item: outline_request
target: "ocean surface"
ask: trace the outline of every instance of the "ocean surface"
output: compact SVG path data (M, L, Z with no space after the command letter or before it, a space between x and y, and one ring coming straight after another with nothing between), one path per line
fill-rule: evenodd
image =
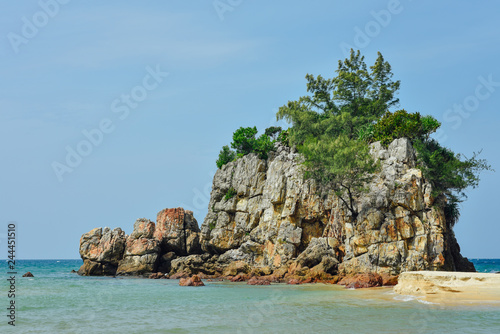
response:
M82 264L82 260L17 260L15 289L16 327L8 326L9 288L7 262L2 263L2 288L0 333L373 333L500 333L500 303L454 305L428 303L415 298L394 294L390 288L347 290L335 285L297 285L276 284L268 286L249 286L243 283L207 282L205 287L178 287L178 280L155 280L132 278L81 277L71 272ZM473 261L479 272L500 272L500 260L478 259ZM34 274L35 278L20 278L27 270Z

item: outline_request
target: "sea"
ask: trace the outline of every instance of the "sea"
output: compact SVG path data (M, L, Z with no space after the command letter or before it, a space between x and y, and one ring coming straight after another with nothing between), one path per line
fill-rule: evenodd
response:
M500 302L466 304L430 303L415 297L397 295L389 288L348 290L336 285L321 284L252 286L241 283L219 282L205 282L206 287L180 287L177 280L156 280L137 278L81 277L71 271L80 268L82 260L16 260L15 275L8 274L7 261L2 264L0 333L372 333L500 333ZM500 272L500 259L473 259L478 272ZM15 325L9 324L13 300ZM27 270L34 274L33 278L21 278ZM9 297L9 291L13 289L16 298ZM14 282L9 276L15 276Z

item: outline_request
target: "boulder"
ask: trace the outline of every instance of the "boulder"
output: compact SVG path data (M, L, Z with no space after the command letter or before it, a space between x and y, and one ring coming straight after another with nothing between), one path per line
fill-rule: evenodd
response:
M26 271L26 273L21 276L23 277L34 277L34 275L32 273L28 271L27 273Z
M272 283L269 280L256 277L251 277L247 282L248 285L269 285Z
M171 267L170 274L173 275L177 273L187 273L192 275L195 274L203 273L208 275L212 275L216 273L216 261L218 257L207 254L199 255L200 254L196 254L177 258L171 261Z
M204 284L199 277L200 276L194 275L192 277L188 278L181 278L179 282L179 285L182 286L204 286Z
M103 275L115 275L119 262L122 258L125 249L126 239L125 233L119 228L111 229L107 227L105 228L96 228L83 235L80 240L80 255L84 262L84 263L77 273L84 276Z
M353 276L345 277L337 284L343 285L347 288L355 288L353 289L363 288L378 287L383 285L383 280L381 276L377 273L364 273L358 274Z
M229 281L234 282L242 282L248 280L248 276L243 274L239 274L235 276Z
M158 240L163 253L174 252L178 255L182 255L197 254L201 252L199 241L199 234L200 230L197 222L193 215L192 211L185 210L182 208L175 208L171 209L165 209L159 212L157 216L157 222L154 234L154 238Z
M169 278L168 275L161 272L156 272L158 273L153 273L149 275L149 279L165 279Z
M155 271L158 257L159 247L159 241L153 238L153 236L155 229L155 223L149 220L143 218L136 221L134 225L134 229L130 236L128 236L126 240L125 251L122 259L119 263L117 270L117 275L142 275L151 273Z

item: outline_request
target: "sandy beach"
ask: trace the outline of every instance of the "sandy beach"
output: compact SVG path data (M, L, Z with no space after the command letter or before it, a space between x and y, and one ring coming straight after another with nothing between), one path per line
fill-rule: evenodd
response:
M399 282L394 288L395 292L402 295L410 295L419 297L423 297L426 301L441 303L500 303L500 274L490 273L447 272L431 271L415 271L402 273L399 277Z

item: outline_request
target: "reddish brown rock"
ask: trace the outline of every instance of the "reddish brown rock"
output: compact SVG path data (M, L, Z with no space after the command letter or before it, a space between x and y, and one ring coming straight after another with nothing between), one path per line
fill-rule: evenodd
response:
M190 275L188 273L184 272L179 272L177 273L176 273L170 276L170 279L177 279L188 278Z
M242 282L248 280L248 276L246 275L239 274L235 276L229 281L234 282Z
M80 255L84 262L78 272L79 275L88 276L115 275L119 261L122 259L125 248L126 238L125 234L119 227L112 230L107 227L105 228L96 228L87 233L83 234L80 240Z
M181 286L204 286L204 284L201 280L198 275L193 275L192 277L188 278L184 278L180 279L179 284Z
M255 277L250 278L247 283L249 285L270 285L271 283L270 281L266 279L258 278L254 276Z
M172 209L165 209L159 212L157 216L157 223L154 236L159 242L163 253L171 252L172 251L179 255L197 254L201 252L199 241L199 234L200 230L197 222L193 215L192 211L185 210L182 208L174 208Z
M21 276L24 277L34 277L34 275L30 272L28 272L23 275Z
M394 286L398 284L398 276L396 276L385 274L381 274L382 278L382 285L385 286Z
M383 282L381 275L377 273L362 273L364 274L359 274L352 276L345 277L337 284L343 285L347 288L355 288L353 289L364 288L377 287L382 286Z
M155 223L145 218L136 220L134 225L134 229L131 235L126 240L125 250L123 258L119 263L117 270L117 275L142 275L153 272L156 268L159 250L159 242L153 236L155 229Z
M293 285L297 285L301 283L300 280L293 278L292 278L288 280L287 284Z
M164 279L168 278L168 275L165 274L161 272L156 272L158 273L152 273L149 277L149 279Z

